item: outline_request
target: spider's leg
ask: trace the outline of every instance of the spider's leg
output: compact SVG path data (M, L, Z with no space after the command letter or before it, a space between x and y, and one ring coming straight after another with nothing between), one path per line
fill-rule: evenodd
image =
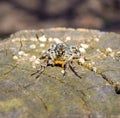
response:
M39 69L35 72L30 75L32 76L36 74L38 73L40 74L36 76L36 80L38 78L48 65L48 61L45 61L45 63L41 65Z
M64 66L64 71L62 80L63 79L65 79L67 71L66 71L68 67L68 63L67 62Z
M41 66L41 67L37 73L39 73L36 77L36 79L40 77L41 73L45 70L46 67L45 66Z
M30 75L32 76L36 74L39 73L39 72L41 68L39 69L35 72Z
M45 69L48 65L47 66L48 62L46 60L45 63L39 66L41 67L35 72L30 75L32 76L38 73L38 75L36 77L36 80L39 80L37 78L39 78L39 77L41 74ZM33 84L34 84L38 81L34 81L30 83L29 84L24 86L24 88L26 88L32 85Z
M69 62L69 67L75 75L81 79L81 77L76 69L76 67L74 66L72 61Z

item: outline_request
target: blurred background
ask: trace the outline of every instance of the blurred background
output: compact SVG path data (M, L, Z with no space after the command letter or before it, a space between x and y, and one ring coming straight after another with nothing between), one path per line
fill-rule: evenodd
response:
M19 30L28 29L38 29L42 28L61 27L82 28L98 29L104 31L110 31L120 33L120 0L0 0L0 36L5 36L15 32Z

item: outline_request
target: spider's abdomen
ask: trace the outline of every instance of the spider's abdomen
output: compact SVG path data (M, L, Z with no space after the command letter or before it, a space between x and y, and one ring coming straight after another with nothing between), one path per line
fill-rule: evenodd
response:
M60 67L64 68L65 62L65 61L59 58L58 58L54 60L54 65L57 66L62 66Z

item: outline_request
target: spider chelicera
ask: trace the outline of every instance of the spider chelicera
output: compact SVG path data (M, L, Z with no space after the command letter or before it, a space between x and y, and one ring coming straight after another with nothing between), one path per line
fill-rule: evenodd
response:
M81 78L81 77L76 69L76 68L73 61L75 59L77 59L78 64L79 63L79 59L81 56L81 54L79 50L76 46L67 46L67 45L63 43L58 43L60 44L52 44L49 49L44 52L39 58L39 59L44 61L42 62L44 63L40 64L40 68L35 72L30 75L32 75L39 74L35 77L38 78L39 78L39 77L43 71L44 71L47 66L52 66L50 67L58 66L64 68L63 79L65 78L67 71L66 72L67 68L71 68L70 69L77 77Z

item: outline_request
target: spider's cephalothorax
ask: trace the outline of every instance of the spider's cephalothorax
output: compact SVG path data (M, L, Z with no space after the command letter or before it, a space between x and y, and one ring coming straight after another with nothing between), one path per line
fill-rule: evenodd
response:
M54 50L57 58L60 58L64 56L66 51L66 45L64 44L60 44L56 45L56 46Z
M33 75L37 73L38 73L38 76L35 77L38 78L43 71L44 71L47 66L59 66L63 68L64 68L63 79L65 78L66 74L67 67L68 68L70 68L73 73L80 78L81 78L81 77L78 72L77 72L73 62L74 59L78 59L78 61L81 56L79 49L75 46L68 46L63 43L59 43L61 44L51 45L49 49L39 57L40 60L44 60L44 63L40 65L40 67L36 72L31 75Z
M63 67L64 67L66 58L65 56L66 52L66 45L64 44L59 44L57 45L56 46L54 50L55 56L55 57L53 61L53 65L57 66L56 65Z

